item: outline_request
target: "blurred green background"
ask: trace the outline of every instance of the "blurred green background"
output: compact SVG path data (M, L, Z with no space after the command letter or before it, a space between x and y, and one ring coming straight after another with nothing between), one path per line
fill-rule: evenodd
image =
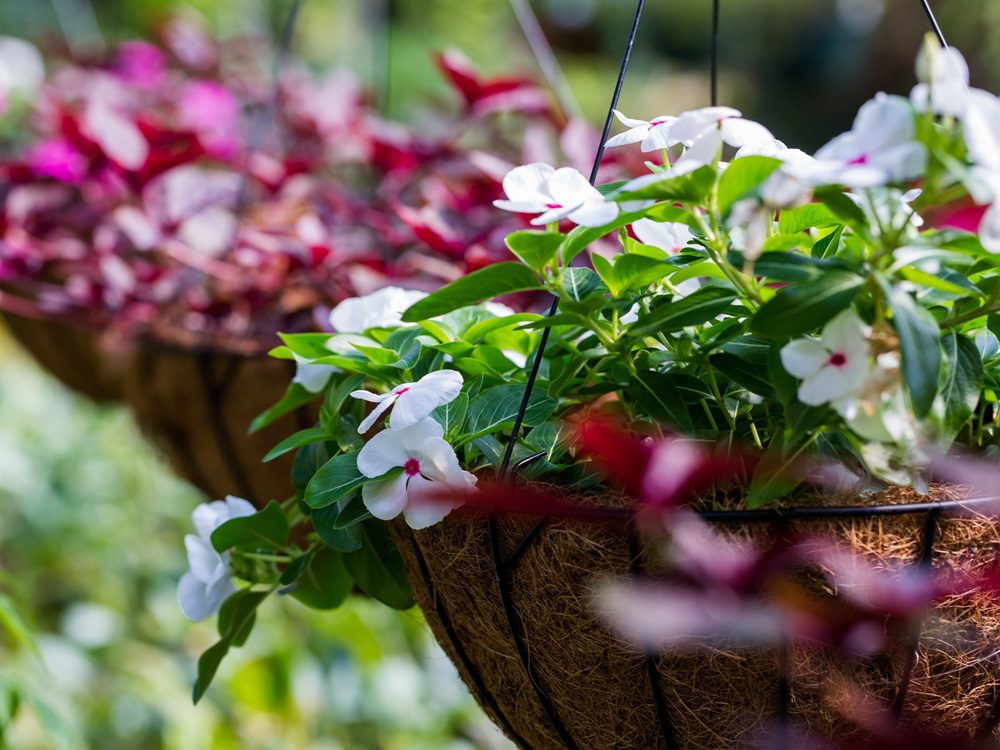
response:
M192 508L204 499L168 474L121 409L91 405L71 395L37 369L0 333L0 728L0 749L97 748L104 750L340 749L435 750L508 747L480 714L415 612L399 614L362 600L330 615L312 613L292 602L269 603L249 644L229 658L207 701L194 708L189 698L195 658L214 638L213 623L190 626L175 605L175 583L186 565L182 542ZM848 126L859 104L878 90L906 93L913 82L913 57L928 27L919 0L723 0L721 100L764 122L791 145L812 149ZM297 57L319 68L347 64L377 90L384 86L391 14L390 110L396 117L418 118L421 103L446 94L430 58L433 51L456 46L489 71L537 70L505 0L391 0L307 0L293 50ZM97 50L114 40L141 37L172 12L199 14L222 36L277 31L291 0L0 0L0 33L24 36L49 49ZM651 1L637 46L634 71L625 88L622 110L648 118L706 104L710 0ZM595 123L602 119L634 5L633 0L538 0L534 4L586 115ZM950 39L971 58L974 85L1000 90L1000 3L995 0L939 0L933 4Z

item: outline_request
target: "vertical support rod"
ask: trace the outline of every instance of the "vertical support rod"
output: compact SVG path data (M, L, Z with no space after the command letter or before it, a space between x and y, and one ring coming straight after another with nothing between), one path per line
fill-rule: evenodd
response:
M907 656L896 697L892 706L892 712L897 719L901 716L916 663L918 649L923 627L923 622L916 622L913 627L913 632L909 646ZM937 538L939 512L935 509L929 512L922 535L922 546L919 558L915 564L918 570L929 574L933 559L934 546Z
M941 28L931 7L929 0L921 0L921 3L929 21L933 31L936 35L942 47L947 49L949 46Z
M719 59L719 41L721 21L721 0L712 0L712 25L710 45L710 100L711 106L718 106L718 99Z
M603 130L601 140L598 147L590 177L590 183L595 185L614 117L614 111L617 106L631 60L631 56L645 4L645 0L638 0L634 18ZM510 463L537 378L545 348L552 328L545 327L542 332L538 346L534 354L531 370L525 386L525 391L516 416L509 441L506 447L498 472L498 477L501 481L506 477ZM551 317L558 311L558 297L555 297L546 316Z

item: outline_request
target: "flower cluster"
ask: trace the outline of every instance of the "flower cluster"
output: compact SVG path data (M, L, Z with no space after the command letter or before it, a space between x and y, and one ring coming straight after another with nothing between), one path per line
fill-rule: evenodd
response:
M241 41L215 42L192 27L173 34L168 24L164 47L127 41L103 62L59 64L43 85L38 59L26 44L9 39L0 46L0 102L7 96L4 80L17 74L21 88L41 86L30 112L10 112L21 119L20 136L0 166L0 283L32 304L40 314L91 318L94 322L186 340L208 337L263 346L278 331L311 330L337 302L396 282L428 290L509 256L502 238L522 224L491 209L510 161L522 158L525 130L571 147L581 124L562 122L534 82L521 79L484 79L457 52L440 56L440 68L461 99L461 113L419 130L380 117L353 76L341 70L319 77L289 64L276 86L262 77L257 58L268 51ZM191 57L192 37L201 53Z

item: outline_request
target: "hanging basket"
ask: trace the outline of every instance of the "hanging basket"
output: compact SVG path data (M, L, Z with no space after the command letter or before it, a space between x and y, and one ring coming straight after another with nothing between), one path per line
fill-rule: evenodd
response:
M636 574L635 561L649 571L657 558L619 526L560 521L549 523L520 518L494 521L494 546L488 520L454 520L416 533L396 523L392 531L407 567L416 597L434 633L484 710L520 748L595 750L715 750L744 747L786 718L794 726L842 741L861 736L856 724L845 718L845 685L856 685L900 714L904 724L970 736L994 732L1000 685L1000 602L970 595L954 597L934 608L919 635L904 636L879 658L849 664L817 651L796 646L786 653L718 648L645 658L613 635L595 615L592 599L593 585L606 577ZM944 515L939 504L927 502L904 514L880 512L869 505L840 517L815 508L812 518L791 521L774 513L712 514L720 533L763 542L780 529L827 533L878 565L897 567L930 560L936 573L967 573L992 562L1000 545L1000 521L981 515ZM912 502L912 492L895 489L865 503Z
M294 493L290 484L291 456L267 464L261 463L265 455L286 435L314 424L316 416L303 408L250 435L249 428L254 418L280 400L294 373L294 365L268 357L265 352L244 352L214 347L188 347L147 339L138 342L124 377L124 396L142 430L162 452L177 473L213 499L236 494L262 507L271 499L281 500Z
M100 332L94 328L61 320L30 318L6 312L2 318L13 337L35 360L38 364L71 390L99 402L112 402L121 400L121 371L128 356L125 351L118 351L102 344Z

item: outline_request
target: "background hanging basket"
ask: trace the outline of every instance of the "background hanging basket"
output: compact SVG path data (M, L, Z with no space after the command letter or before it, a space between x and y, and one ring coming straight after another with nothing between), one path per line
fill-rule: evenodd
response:
M30 318L6 312L3 316L4 322L12 335L24 349L30 353L37 363L71 390L99 402L117 401L122 398L121 372L128 355L123 351L116 351L102 343L98 329L65 321Z
M416 596L434 633L484 710L522 748L717 750L742 747L773 726L780 713L779 660L776 652L716 649L662 656L648 662L606 629L593 613L591 586L603 576L626 576L630 570L630 540L621 527L560 521L547 524L518 554L514 552L537 521L521 518L496 521L502 561L499 578L492 554L487 520L453 520L416 533L397 522L392 531L406 564ZM1000 683L1000 656L993 654L1000 639L1000 603L971 596L953 598L936 607L926 622L903 706L902 720L910 725L971 735L989 722ZM879 657L851 665L797 646L787 657L791 683L787 713L794 724L845 741L860 731L842 715L844 694L834 689L839 679L863 688L889 706L897 699L914 641L911 635ZM874 563L897 567L916 561L923 555L921 535L928 513L914 515L800 522L803 530L831 534ZM1000 523L992 517L940 517L933 557L934 571L970 572L991 562L1000 543ZM777 524L724 525L721 532L762 541L777 531ZM915 501L913 493L897 489L866 501L891 503ZM510 606L507 612L497 580L506 578ZM648 567L655 553L648 549L638 555Z
M252 419L280 400L294 373L294 365L268 357L265 353L249 353L210 347L186 347L149 340L138 341L124 378L124 396L143 432L161 449L175 471L213 499L237 494L262 507L271 499L284 499L293 493L290 481L291 455L263 465L262 459L284 436L313 425L316 417L303 408L288 415L255 434L248 434Z

